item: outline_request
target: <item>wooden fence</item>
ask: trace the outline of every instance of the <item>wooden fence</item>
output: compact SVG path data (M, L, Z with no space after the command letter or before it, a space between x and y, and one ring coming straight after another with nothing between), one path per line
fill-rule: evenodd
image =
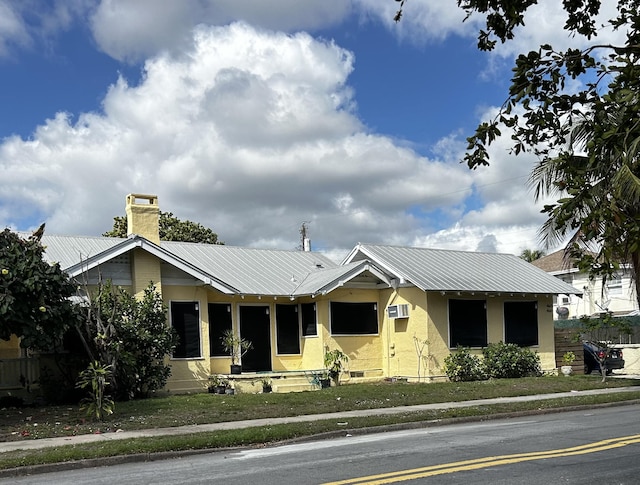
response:
M36 356L29 358L7 359L0 360L0 390L7 390L28 388L39 380L39 368L40 370L39 360Z
M563 358L564 354L570 351L575 354L576 358L572 365L573 373L576 374L584 374L584 358L582 341L575 341L576 329L555 329L555 355L556 365L558 368L564 365Z

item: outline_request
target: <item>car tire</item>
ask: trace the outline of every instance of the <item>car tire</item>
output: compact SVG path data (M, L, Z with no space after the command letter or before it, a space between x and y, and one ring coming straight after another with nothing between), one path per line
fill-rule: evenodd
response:
M584 374L591 374L591 373L593 369L587 364L585 364L584 367Z

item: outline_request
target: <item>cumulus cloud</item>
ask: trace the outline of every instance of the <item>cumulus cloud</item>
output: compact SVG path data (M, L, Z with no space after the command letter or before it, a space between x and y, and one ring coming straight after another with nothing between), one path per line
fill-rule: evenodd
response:
M31 38L28 32L27 26L18 9L10 2L6 0L0 0L0 57L6 57L10 55L11 51L11 46L28 46L31 42Z
M320 41L303 32L291 35L253 28L243 22L224 27L201 27L195 30L190 48L181 53L158 55L147 60L142 81L132 86L123 78L111 86L103 102L103 113L81 113L76 120L62 112L37 128L31 140L10 137L0 147L0 178L15 182L3 188L3 206L47 214L50 229L60 233L98 234L110 227L112 217L123 213L124 196L131 192L159 194L161 209L214 228L227 243L267 247L296 248L301 222L308 221L313 247L340 251L359 241L379 241L382 234L398 234L394 242L406 244L425 229L424 213L463 202L473 178L463 166L424 158L382 136L367 132L354 113L348 78L353 68L353 54L328 41ZM16 219L4 219L15 226Z
M482 18L475 16L465 22L456 1L408 2L407 13L399 26L391 21L398 4L386 0L226 1L171 2L158 9L154 0L81 0L53 2L46 14L35 14L37 30L24 23L27 2L0 0L0 57L13 45L29 46L37 36L43 38L67 28L75 20L87 19L97 48L115 59L127 62L145 61L140 81L121 77L108 89L98 112L58 113L38 126L30 139L8 138L0 146L0 180L11 180L11 184L0 184L0 224L25 229L24 220L47 220L49 232L97 235L111 227L112 217L124 214L124 196L131 192L159 194L161 209L213 228L226 243L259 247L296 248L302 223L307 223L313 246L338 260L357 242L367 242L517 253L531 247L543 219L525 183L535 160L526 156L514 157L508 154L509 139L499 140L491 146L492 165L472 172L459 163L466 145L458 131L436 143L429 159L405 147L412 145L369 131L358 117L354 91L348 81L355 67L355 54L330 41L313 37L314 30L339 25L349 15L360 15L362 22L382 22L403 41L437 43L454 34L473 41ZM534 9L536 23L528 22L515 41L492 54L500 61L546 41L561 45L567 41L556 2L543 0ZM493 107L478 114L482 120L495 113Z
M268 29L289 32L304 30L311 31L340 23L351 10L350 4L342 0L274 0L267 2L260 0L245 0L241 1L213 0L193 2L164 2L159 9L157 0L102 0L92 15L91 24L94 37L101 50L116 59L124 61L137 61L156 54L163 50L178 50L190 42L192 28L197 24L224 25L236 21L241 21Z

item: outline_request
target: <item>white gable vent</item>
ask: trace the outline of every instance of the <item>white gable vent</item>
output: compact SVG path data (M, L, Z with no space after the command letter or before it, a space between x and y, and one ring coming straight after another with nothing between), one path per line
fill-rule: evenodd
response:
M389 305L387 308L387 312L388 318L392 319L399 318L405 318L409 317L409 304L399 304L397 305Z

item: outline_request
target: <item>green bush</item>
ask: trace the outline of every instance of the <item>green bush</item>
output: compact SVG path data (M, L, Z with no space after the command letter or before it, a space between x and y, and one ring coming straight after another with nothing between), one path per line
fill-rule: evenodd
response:
M485 372L489 378L516 378L532 376L537 376L541 374L540 359L538 354L526 348L521 348L515 344L499 342L490 344L483 350Z
M96 356L96 360L102 365L112 369L110 384L114 399L120 401L130 399L147 397L150 392L163 388L171 373L171 369L165 358L171 355L178 341L175 330L166 323L166 307L152 283L145 289L143 298L139 300L122 288L113 285L110 280L99 285L92 296L90 304L86 308L85 324L79 328L90 355Z
M468 348L458 347L455 353L448 355L444 360L444 370L448 378L454 382L481 380L486 378L484 371L484 367L482 362L478 356L471 354Z

